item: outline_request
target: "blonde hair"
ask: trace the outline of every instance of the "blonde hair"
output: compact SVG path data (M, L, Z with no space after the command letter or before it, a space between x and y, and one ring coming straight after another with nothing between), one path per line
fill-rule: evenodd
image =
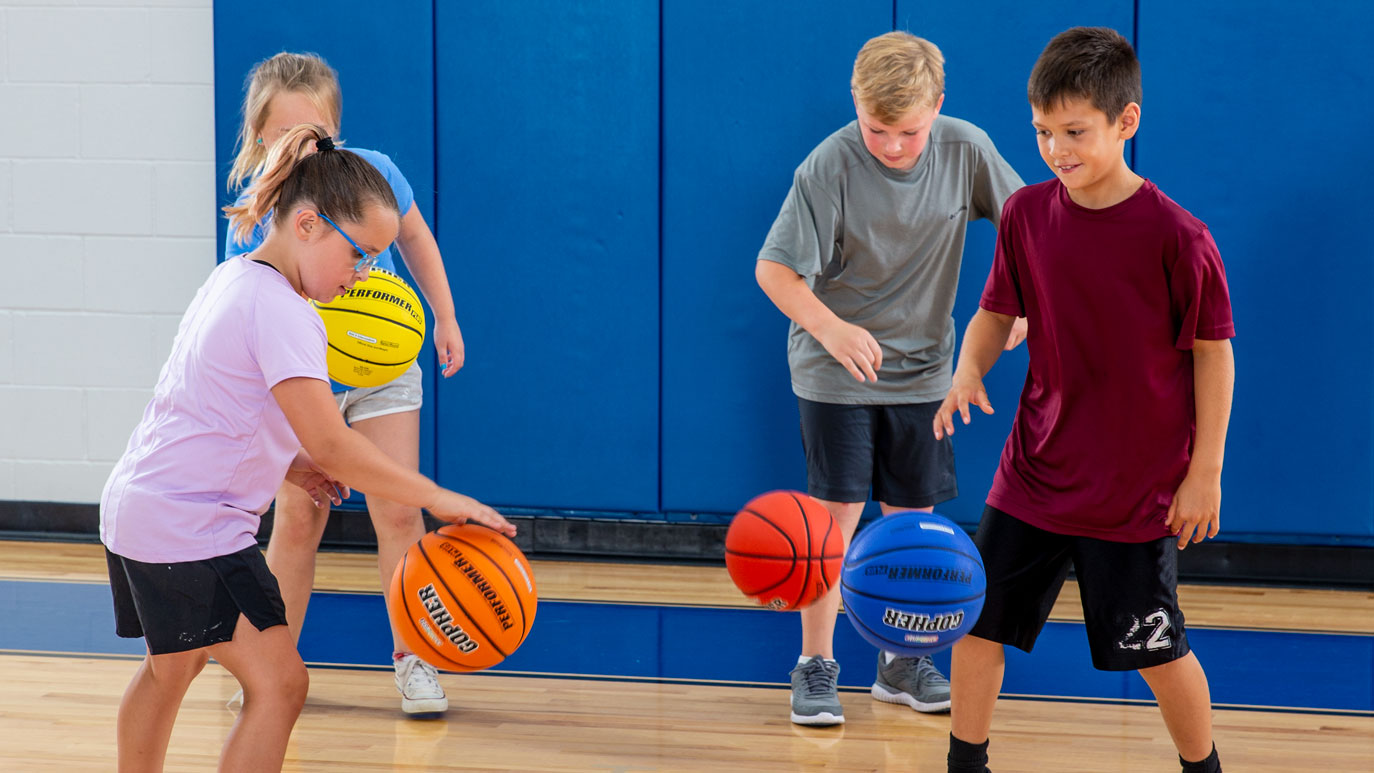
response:
M262 171L268 155L268 149L257 141L264 127L271 99L282 92L304 94L332 125L333 131L337 132L340 125L342 105L341 91L336 71L322 58L316 54L282 52L255 65L245 80L245 97L242 107L242 124L236 143L236 155L228 177L228 186L231 191L243 187L244 182Z
M860 107L880 122L888 124L896 123L916 108L934 108L944 90L943 55L933 43L906 32L895 31L870 39L860 50L855 61L851 83L854 96Z
M269 213L275 211L274 222L286 222L296 204L307 203L336 220L359 222L366 204L378 203L401 215L390 184L374 166L355 153L334 148L327 128L313 124L302 124L293 128L268 151L261 171L247 188L239 203L224 207L233 237L240 242L246 242L257 224Z

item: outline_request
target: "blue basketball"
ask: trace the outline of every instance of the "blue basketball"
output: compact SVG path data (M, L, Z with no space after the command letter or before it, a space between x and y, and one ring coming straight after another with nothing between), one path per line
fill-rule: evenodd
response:
M940 515L917 512L904 512L887 515L863 529L853 540L847 552L841 574L841 594L848 618L863 638L883 650L910 657L926 656L951 646L974 626L983 608L986 578L981 556L970 538L960 527Z

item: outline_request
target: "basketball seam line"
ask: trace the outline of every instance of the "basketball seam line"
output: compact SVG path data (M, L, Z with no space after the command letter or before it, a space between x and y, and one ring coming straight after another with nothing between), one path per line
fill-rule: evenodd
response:
M449 584L442 575L424 547L423 540L418 543L420 547L420 552L430 566L435 581L442 585L444 590L467 619L492 647L495 651L501 655L503 660L509 655L493 642L488 634L469 612L464 604L452 590ZM471 670L473 666L464 666L464 668Z
M955 599L942 600L928 599L917 599L897 598L882 596L860 590L847 582L841 582L842 589L856 595L870 600L906 604L938 605L968 603L986 597L986 593Z
M985 568L980 554L971 554L958 548L929 545L902 545L866 555L851 562L851 566L860 564L878 557L905 550L919 549L924 550L939 550L954 553L976 561L980 568ZM867 542L858 540L857 544L851 544L850 554L861 553Z
M805 571L802 584L799 590L796 601L793 606L800 607L802 599L806 596L810 583L812 544L811 525L805 507L795 494L789 493L789 496L797 507L801 515L806 537L807 557Z
M367 364L382 367L395 367L403 365L407 365L414 360L414 358L393 362L381 362L372 360L368 360L348 352L344 351L332 343L328 343L328 348L339 352L341 355L353 360Z
M747 507L742 510L740 514L748 514L752 515L776 531L787 543L791 552L790 559L794 567L798 557L795 543L787 532L774 523L766 515ZM771 591L783 585L792 576L793 572L789 570L781 579L769 586L750 592L745 592L745 596L757 596ZM777 557L781 560L788 560L788 557Z
M324 306L317 306L317 311L335 314L350 314L373 318L396 326L413 334L423 338L424 332L404 323L391 318L374 313L353 309L335 308Z
M529 629L528 620L521 596L515 583L500 565L479 546L468 540L458 536L446 533L440 528L437 533L444 537L467 545L483 555L501 575L514 593L516 605L520 608L522 629L521 644L528 635ZM503 651L493 643L493 646L507 658L510 654Z

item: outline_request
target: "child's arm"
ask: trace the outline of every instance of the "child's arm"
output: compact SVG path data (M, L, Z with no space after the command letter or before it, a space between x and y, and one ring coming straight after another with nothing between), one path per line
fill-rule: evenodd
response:
M1220 525L1219 515L1221 498L1220 480L1234 384L1234 364L1233 351L1229 340L1195 340L1193 344L1196 432L1194 446L1187 474L1176 492L1168 511L1167 526L1179 538L1178 547L1181 551L1190 542L1198 542L1217 535Z
M332 504L338 505L351 494L348 487L332 478L314 461L302 447L293 460L286 474L285 480L307 492L311 497L317 507L327 500Z
M756 280L767 296L784 314L817 339L827 351L860 382L875 382L882 363L881 347L868 330L842 320L818 299L803 277L787 266L770 260L763 259L756 262Z
M393 460L363 435L345 424L326 381L303 377L287 378L272 387L271 391L301 443L320 468L329 475L368 493L403 504L423 508L442 520L459 523L474 521L511 536L515 536L515 527L493 509L469 497L444 489L423 475Z
M456 317L451 291L436 240L417 206L413 206L402 216L400 231L395 244L434 314L434 344L444 377L452 376L462 367L465 355L463 341Z
M1000 314L980 308L970 322L966 331L951 389L934 417L933 427L936 440L954 433L953 413L958 410L965 425L970 424L969 402L978 405L985 414L992 414L993 410L982 381L1004 348L1016 318L1010 315Z

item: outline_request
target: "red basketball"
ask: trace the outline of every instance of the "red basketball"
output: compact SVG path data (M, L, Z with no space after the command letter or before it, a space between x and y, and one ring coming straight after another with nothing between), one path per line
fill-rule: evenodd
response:
M726 566L732 580L745 595L773 610L791 610L807 606L826 594L838 580L844 556L843 541L838 526L827 509L808 495L793 491L773 491L751 500L734 518L727 532L725 543Z
M408 550L394 572L387 599L390 618L401 639L413 653L441 670L474 671L497 665L517 649L527 636L536 614L537 594L533 575L525 556L510 539L488 528L474 524L446 525L424 536Z

